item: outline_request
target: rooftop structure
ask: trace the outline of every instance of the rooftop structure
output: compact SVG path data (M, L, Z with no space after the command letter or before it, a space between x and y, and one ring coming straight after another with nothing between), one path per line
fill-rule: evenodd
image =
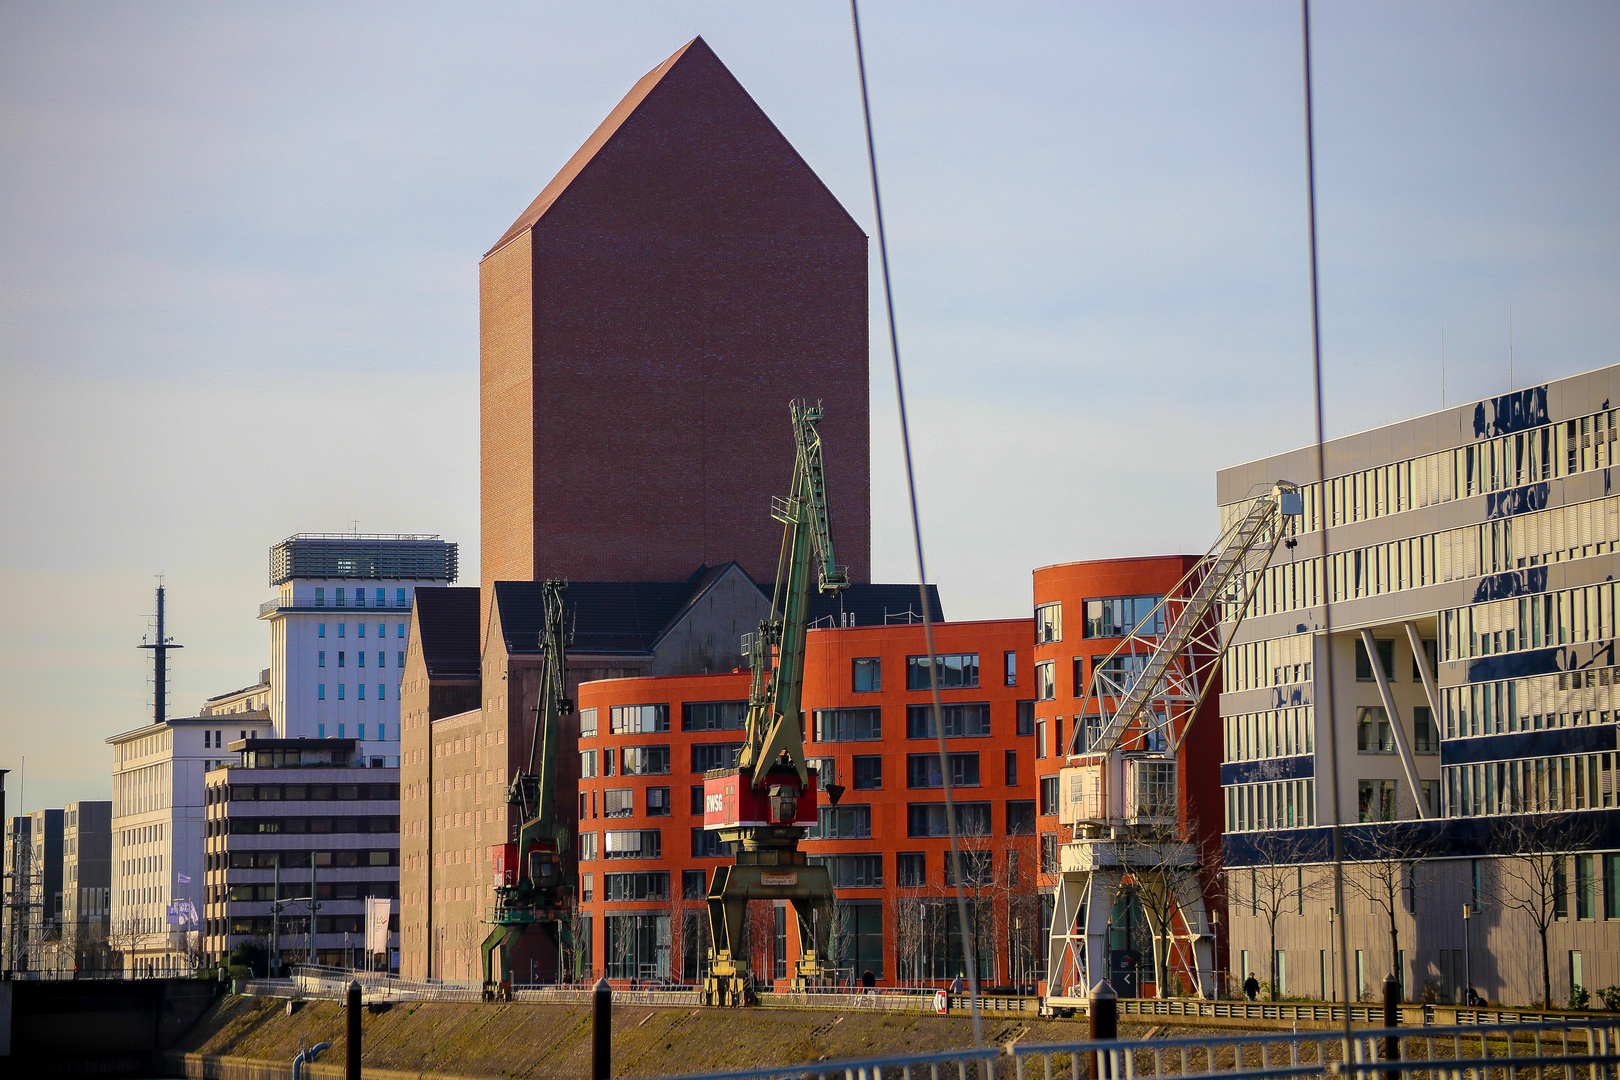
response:
M270 548L269 584L276 588L297 578L341 580L348 579L420 579L454 582L458 575L458 545L441 540L437 534L385 534L299 533Z

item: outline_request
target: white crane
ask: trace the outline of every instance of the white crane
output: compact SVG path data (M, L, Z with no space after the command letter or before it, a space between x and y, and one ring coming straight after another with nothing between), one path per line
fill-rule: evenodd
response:
M1059 821L1074 832L1059 854L1059 879L1049 940L1047 1009L1084 1007L1092 986L1110 977L1111 923L1121 891L1135 890L1154 939L1154 975L1162 996L1172 976L1171 963L1178 950L1199 996L1209 996L1214 969L1212 942L1197 872L1200 854L1187 837L1180 796L1180 748L1276 547L1302 516L1302 497L1297 485L1279 481L1237 514L1213 547L1101 662L1094 663L1059 784Z

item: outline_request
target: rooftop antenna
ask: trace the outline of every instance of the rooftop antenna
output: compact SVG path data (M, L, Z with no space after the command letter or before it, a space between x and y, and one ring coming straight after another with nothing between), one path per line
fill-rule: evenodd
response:
M351 527L351 532L358 537L359 531L359 521L356 519L351 519L349 523Z
M166 635L165 622L165 588L162 583L164 575L158 574L159 583L156 589L156 641L144 640L138 648L152 650L154 667L154 725L160 725L166 722L166 698L167 680L166 671L167 651L184 647Z

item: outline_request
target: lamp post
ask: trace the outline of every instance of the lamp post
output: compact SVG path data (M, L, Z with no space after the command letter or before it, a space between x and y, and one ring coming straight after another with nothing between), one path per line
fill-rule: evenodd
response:
M1022 985L1023 977L1023 953L1022 924L1021 916L1014 920L1015 935L1014 933L1013 961L1015 966L1014 980L1015 984Z
M1216 999L1224 998L1224 980L1221 974L1221 967L1219 957L1219 936L1220 914L1219 910L1211 910L1210 919L1213 929L1212 977L1216 984Z
M1471 969L1471 943L1470 924L1471 916L1478 912L1478 906L1471 902L1465 902L1462 911L1464 925L1465 947L1465 985L1462 997L1462 1004L1471 1005L1472 980Z
M1328 1001L1336 1002L1337 983L1336 974L1335 922L1337 913L1335 907L1331 906L1328 909L1328 916L1330 933L1329 938L1329 957L1330 963L1328 975L1329 989Z

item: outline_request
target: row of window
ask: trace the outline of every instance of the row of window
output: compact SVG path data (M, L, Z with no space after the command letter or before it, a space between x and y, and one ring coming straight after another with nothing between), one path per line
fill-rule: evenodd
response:
M1442 689L1441 696L1446 738L1455 738L1620 722L1620 713L1615 710L1613 685L1620 681L1620 668L1606 667L1538 676L1531 678L1481 683Z
M278 896L276 884L242 884L209 886L205 891L205 903L236 902L272 902L278 900L307 900L310 895L310 883L283 881ZM397 879L354 882L316 882L314 895L318 901L335 900L352 900L370 897L392 897L397 895L398 889Z
M227 918L213 918L204 920L206 933L213 936L232 935L250 935L268 940L273 931L274 918L270 916L232 916ZM315 929L318 934L348 934L359 935L364 933L364 915L359 915L317 916ZM308 916L283 915L280 919L280 932L284 935L303 937L308 931ZM398 915L390 917L390 932L397 932Z
M1415 808L1400 803L1399 796L1400 786L1394 778L1360 779L1357 786L1357 820L1362 823L1404 820L1416 817ZM1441 814L1440 795L1440 782L1436 780L1420 780L1421 792L1427 815L1437 817Z
M283 850L261 850L211 853L205 855L205 868L209 870L242 869L309 869L312 859L317 868L349 868L363 866L387 866L398 865L398 849L345 849L314 851L306 849Z
M1609 752L1559 757L1524 759L1445 767L1442 771L1445 785L1447 816L1465 817L1613 808L1620 805L1616 774L1619 755Z
M1298 707L1222 716L1224 737L1223 762L1235 762L1309 754L1314 751L1314 710L1312 706Z
M355 700L362 701L367 700L367 684L361 683L355 683ZM387 699L386 684L380 683L376 685L375 700L382 701ZM336 700L346 700L347 691L346 684L336 684ZM317 685L317 700L327 700L327 685L322 683ZM384 738L381 734L377 738ZM325 737L323 732L320 737ZM345 737L340 733L339 737Z
M1229 786L1225 788L1227 830L1235 832L1269 830L1315 826L1316 822L1314 780L1306 779Z
M1534 648L1606 640L1616 636L1616 584L1610 581L1596 585L1449 610L1441 613L1442 654L1448 661Z
M1516 487L1613 465L1617 433L1615 409L1461 447L1327 480L1326 491L1317 483L1301 485L1305 501L1305 531L1320 529L1324 515L1328 525L1335 526ZM1223 507L1223 529L1246 512L1248 503ZM1545 415L1544 389L1532 392L1541 395L1541 415Z
M399 796L399 784L238 784L209 786L205 794L205 804L210 805L232 801L277 801L300 800L324 801L377 800L397 800Z
M345 587L335 587L332 606L339 607L348 606L349 595ZM353 607L367 607L367 594L365 589L356 587L352 591ZM325 587L315 587L313 607L326 607L327 596ZM379 608L387 606L387 596L385 588L377 588L371 606ZM409 607L410 603L404 588L395 589L395 607Z
M1227 651L1222 668L1222 689L1228 693L1311 681L1314 643L1311 635L1299 634L1291 636L1232 645Z
M355 667L362 668L367 666L366 662L367 652L358 651L354 654L356 659ZM347 667L347 652L339 650L336 657L336 667L341 668ZM379 650L376 655L375 667L380 668L386 667L386 652ZM324 669L327 665L326 650L318 650L318 667ZM397 667L402 669L405 665L405 651L397 651Z
M1398 751L1388 712L1381 706L1357 708L1357 751L1363 754L1392 754ZM1426 705L1412 708L1413 732L1411 751L1417 754L1438 754L1440 747L1439 734L1434 722L1431 711Z
M367 635L367 623L356 623L356 637L364 639ZM380 638L386 638L386 623L377 623L375 637ZM406 637L406 623L397 623L396 636L402 640ZM347 623L337 623L336 627L338 639L346 637ZM325 623L318 623L317 628L317 638L327 638Z
M219 836L228 833L236 835L378 833L398 833L399 821L398 816L357 817L254 817L212 818L205 823L205 836Z
M991 735L991 704L987 702L953 703L942 704L937 714L932 704L906 705L906 739L938 739L941 730L946 738L987 737ZM819 743L883 740L882 709L877 707L814 710L812 740ZM1034 733L1034 701L1015 702L1015 734L1028 736Z

